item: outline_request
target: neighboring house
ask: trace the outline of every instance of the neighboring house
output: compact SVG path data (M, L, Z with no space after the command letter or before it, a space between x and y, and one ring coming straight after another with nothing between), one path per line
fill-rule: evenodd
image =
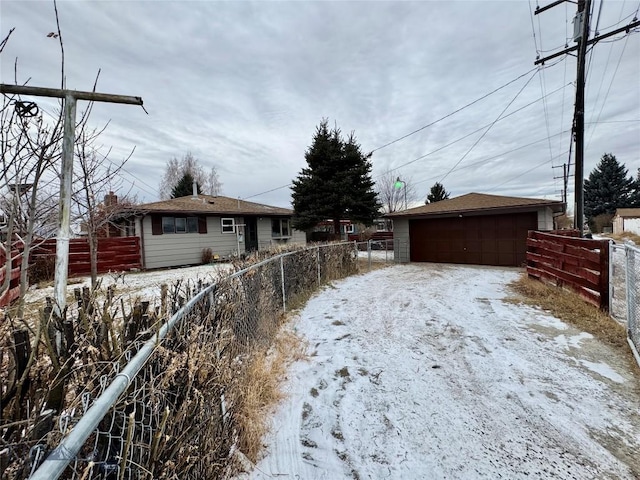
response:
M210 248L214 256L222 259L247 252L265 248L275 244L306 243L305 233L292 229L290 221L293 211L289 209L275 207L222 196L192 195L174 199L139 205L125 217L121 221L134 223L130 233L141 238L142 266L147 269L195 264L201 263L203 250Z
M621 234L625 232L631 232L640 235L640 208L621 208L616 210L616 212L613 218L613 234Z
M563 202L537 199L499 196L476 193L469 194L386 215L394 221L394 257L401 262L434 262L487 265L520 266L524 263L526 255L526 238L529 230L552 230L554 226L554 216L563 212Z

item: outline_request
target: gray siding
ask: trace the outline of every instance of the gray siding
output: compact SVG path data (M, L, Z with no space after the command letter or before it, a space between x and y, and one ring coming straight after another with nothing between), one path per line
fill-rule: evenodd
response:
M268 248L272 245L285 244L299 244L306 245L306 236L305 232L297 231L299 230L292 229L292 234L291 238L281 239L272 238L271 233L271 218L259 218L257 223L258 231L258 241L260 250Z
M237 250L237 238L235 233L222 233L220 217L207 217L207 234L194 233L172 234L152 235L151 222L151 216L145 216L143 220L144 256L144 264L147 269L196 264L200 264L203 249L211 248L214 255L218 255L222 258L235 254ZM235 217L236 223L243 223L243 217ZM242 243L240 249L245 248Z
M410 260L409 226L409 220L405 218L397 218L393 220L394 250L394 257L396 262L403 263L408 263Z

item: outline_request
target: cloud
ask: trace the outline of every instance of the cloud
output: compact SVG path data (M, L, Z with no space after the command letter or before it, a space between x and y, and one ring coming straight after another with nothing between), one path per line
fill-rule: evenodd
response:
M365 2L111 2L59 1L58 6L65 48L67 87L89 90L100 68L99 91L143 97L149 116L135 106L101 104L94 106L92 121L96 126L111 122L100 140L118 159L137 149L127 166L127 182L134 182L146 202L154 199L166 161L190 151L207 167L217 166L226 195L245 198L290 183L304 166L304 155L317 124L326 116L347 134L354 129L364 151L371 151L456 110L532 69L537 54L543 56L569 45L573 5L562 5L533 17L526 2L483 1ZM537 74L516 98L528 76L453 116L373 154L374 175L403 164L395 173L418 183L416 189L422 196L460 160L460 165L444 179L445 188L457 195L473 191L559 198L558 168L566 161L570 130L573 111L573 86L575 67L574 57L562 57ZM640 90L637 83L640 73L640 35L634 34L623 40L599 44L591 50L586 105L587 139L585 173L594 168L603 152L613 152L631 171L640 166ZM2 82L13 83L13 62L17 56L19 81L50 88L60 85L60 55L58 42L45 36L56 28L51 2L8 1L1 2L0 34L15 26L16 30L0 60ZM600 31L633 15L634 5L603 5ZM498 122L472 150L483 130L438 152L410 162L496 120L510 102L506 115L532 102L536 102ZM285 188L251 200L288 207L291 192ZM516 149L550 135L552 140ZM56 102L42 103L52 112Z

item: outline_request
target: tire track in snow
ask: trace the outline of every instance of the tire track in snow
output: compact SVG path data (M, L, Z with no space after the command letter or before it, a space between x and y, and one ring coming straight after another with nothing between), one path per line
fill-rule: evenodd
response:
M503 303L504 285L517 276L516 270L428 265L395 266L342 281L311 299L296 324L314 348L309 359L292 367L289 400L276 415L268 453L250 478L350 479L487 478L634 478L632 461L639 459L640 422L637 414L640 398L627 398L584 368L577 357L585 353L579 348L567 351L554 335L571 333L562 323L528 307ZM541 334L539 325L555 326Z

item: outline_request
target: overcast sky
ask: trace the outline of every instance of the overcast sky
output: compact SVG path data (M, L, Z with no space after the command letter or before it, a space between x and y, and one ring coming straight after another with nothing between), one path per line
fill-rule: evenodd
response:
M127 163L123 189L131 188L143 202L157 201L159 183L167 160L192 152L205 168L217 167L225 195L278 206L290 207L289 187L258 195L289 184L305 165L304 155L317 125L326 117L346 134L354 130L364 152L373 151L373 179L387 170L414 185L421 203L437 180L454 196L475 192L560 200L562 164L567 163L575 92L576 60L564 55L535 71L534 60L572 45L574 3L566 3L535 16L536 1L509 1L333 2L101 1L59 0L58 7L65 51L67 88L90 91L99 68L98 92L142 96L148 115L138 106L95 104L91 124L97 127L111 121L100 141L117 161L135 147L135 153ZM640 165L640 33L622 34L598 43L590 54L587 85L585 174L591 172L604 152L611 152L635 174ZM60 44L46 34L56 30L53 2L1 0L0 7L0 36L16 27L1 57L1 83L14 83L14 61L18 58L18 82L41 87L60 87ZM598 17L600 34L629 23L638 13L640 1L594 0L593 27ZM380 148L459 109L512 81L498 92L396 143ZM34 99L46 113L54 113L58 107L54 100Z

